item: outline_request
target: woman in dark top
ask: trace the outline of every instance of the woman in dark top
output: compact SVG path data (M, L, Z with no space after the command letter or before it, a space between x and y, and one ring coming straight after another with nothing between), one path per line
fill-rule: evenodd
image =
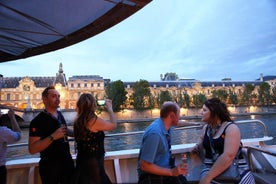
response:
M202 115L202 121L208 124L204 126L202 135L199 143L194 147L192 151L197 152L202 148L204 151L205 162L210 161L211 166L210 169L205 169L200 180L200 184L204 184L215 183L214 178L224 172L232 163L241 147L241 135L240 131L238 127L233 121L230 116L230 112L228 110L226 105L217 98L213 98L208 100L204 103L201 115ZM241 167L240 172L242 178L239 183L246 184L255 184L254 178L252 174L248 169L248 167ZM211 149L210 140L215 153L217 153L217 157L216 161L212 164L213 153Z
M106 104L105 106L108 112L110 117L110 121L106 121L101 118L97 117L95 112L97 108L97 104L95 98L90 94L82 94L79 99L77 103L77 115L76 119L74 123L74 133L77 144L76 171L74 179L74 183L79 184L101 184L112 183L106 174L104 167L104 157L105 153L104 144L104 140L105 136L104 131L109 131L114 129L118 126L112 108L112 104L111 100L106 100Z

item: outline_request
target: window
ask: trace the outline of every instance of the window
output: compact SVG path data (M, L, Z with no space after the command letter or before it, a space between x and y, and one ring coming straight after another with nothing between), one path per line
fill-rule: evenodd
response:
M74 86L74 83L71 83L71 88L75 87Z
M10 101L11 99L11 94L8 93L7 96L7 101Z
M87 87L87 83L84 83L84 87Z
M80 83L78 83L78 87L80 87Z

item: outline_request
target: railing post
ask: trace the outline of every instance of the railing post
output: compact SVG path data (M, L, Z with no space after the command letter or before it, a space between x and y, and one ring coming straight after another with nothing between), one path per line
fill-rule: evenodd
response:
M115 158L114 161L115 173L116 179L116 183L122 183L122 178L121 174L120 163L118 158Z
M31 166L29 169L29 175L28 180L28 184L34 184L35 172L35 166Z

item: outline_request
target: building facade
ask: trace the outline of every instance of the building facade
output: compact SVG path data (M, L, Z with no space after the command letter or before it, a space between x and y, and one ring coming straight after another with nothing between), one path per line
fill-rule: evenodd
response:
M71 77L67 80L61 63L60 63L58 72L55 77L4 77L0 74L0 105L8 106L12 106L20 109L24 109L28 108L33 109L43 109L44 107L41 98L42 91L48 86L54 85L61 95L61 102L60 107L63 109L75 109L77 100L82 93L90 93L94 95L96 99L104 99L105 95L105 84L110 81L97 75L80 75ZM250 84L256 87L255 88L253 93L258 94L258 90L261 83L267 82L272 88L276 86L276 76L271 76L263 77L261 73L259 80L251 81L233 81L230 79L225 79L221 81L200 81L193 79L180 79L176 76L166 76L163 78L159 81L150 81L149 83L152 96L158 96L161 91L168 91L174 96L185 93L191 96L198 94L204 94L207 98L212 96L212 90L219 90L221 89L233 92L238 95L242 94L246 84ZM131 96L133 92L133 86L136 82L124 82L125 88L128 93L127 97Z
M61 98L60 108L65 109L74 109L77 100L81 93L92 93L96 97L100 99L104 97L105 92L104 88L105 82L103 78L97 75L81 76L71 76L67 82L66 77L63 71L62 64L60 63L58 72L55 77L5 77L1 76L0 81L0 105L8 106L12 106L20 109L24 109L28 108L33 109L43 109L44 107L41 94L44 89L49 86L55 86L58 91L60 92Z

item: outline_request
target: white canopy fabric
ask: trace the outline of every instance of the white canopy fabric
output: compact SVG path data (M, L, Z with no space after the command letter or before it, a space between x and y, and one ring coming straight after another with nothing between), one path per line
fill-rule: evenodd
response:
M0 0L0 62L4 62L28 57L56 50L72 45L91 37L113 26L136 12L148 4L152 0Z

